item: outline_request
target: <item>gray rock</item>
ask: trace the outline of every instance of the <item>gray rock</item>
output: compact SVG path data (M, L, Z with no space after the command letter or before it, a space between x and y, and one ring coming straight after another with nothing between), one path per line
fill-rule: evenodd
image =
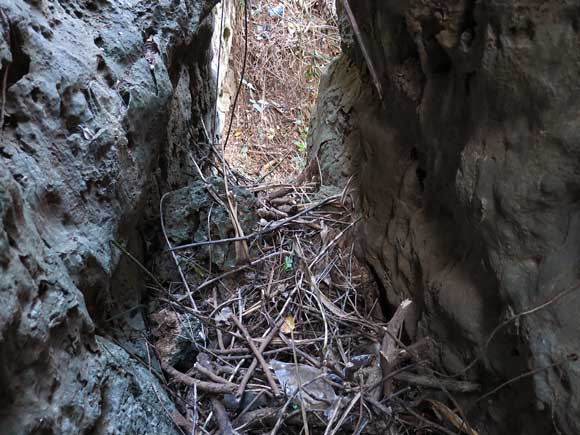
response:
M175 429L171 416L175 407L157 380L151 377L148 369L137 363L122 349L106 340L99 338L98 343L102 357L100 362L104 365L104 371L100 386L103 393L99 403L100 409L100 416L93 429L95 433L104 434L166 434L181 433Z
M151 337L150 338L155 345L159 358L164 362L180 371L187 372L193 367L201 347L207 346L202 323L198 318L188 314L180 314L168 309L163 309L150 315L150 319L152 323Z
M346 35L345 56L330 69L330 83L324 80L311 142L324 168L333 168L335 156L349 164L363 220L358 227L359 254L371 268L392 306L411 296L416 310L405 326L412 338L433 335L442 345L440 363L454 373L474 357L496 325L512 315L550 300L561 292L578 285L580 257L578 192L580 187L580 128L577 119L580 112L580 54L578 50L580 9L573 2L489 1L387 1L350 2L385 95L381 102L358 44L349 45L353 35ZM494 395L473 416L486 433L538 434L553 433L577 434L580 423L580 365L566 362L513 384ZM576 291L532 315L523 317L499 332L487 352L487 361L480 362L469 374L483 382L486 391L524 372L562 362L569 353L578 353L580 295ZM335 93L342 83L354 82L349 62L356 64L362 85L359 93L346 88L342 96ZM336 135L335 119L324 119L335 112L343 115ZM344 180L345 176L334 169L328 179Z
M350 62L346 56L341 56L331 64L322 76L320 84L321 91L314 109L308 135L308 161L314 160L317 156L321 164L322 180L323 185L345 186L352 171L352 147L346 144L354 139L350 136L351 132L357 133L356 124L351 118L351 111L360 94L362 83L356 66Z
M203 181L197 181L188 186L170 193L164 201L164 214L166 231L172 245L175 246L212 240L231 238L236 236L235 230L226 207L217 203L209 192ZM239 222L246 235L256 230L257 220L257 201L254 195L247 189L237 186L228 186L236 202ZM195 249L197 261L204 260L212 263L223 270L235 266L235 254L233 244L219 244L210 246L203 246ZM227 202L223 179L211 176L208 180L209 186L225 205Z
M104 338L96 340L95 331L111 337L114 329L125 348L142 353L143 322L138 308L144 286L142 274L110 244L117 239L141 259L151 231L157 236L159 193L186 185L194 172L188 153L201 151L202 119L208 117L215 92L210 72L212 20L201 22L208 12L206 1L132 0L54 1L0 0L0 78L8 77L0 146L0 393L0 434L46 433L143 434L178 433L167 416L173 409L157 380L133 362L125 352ZM149 36L156 48L145 57Z

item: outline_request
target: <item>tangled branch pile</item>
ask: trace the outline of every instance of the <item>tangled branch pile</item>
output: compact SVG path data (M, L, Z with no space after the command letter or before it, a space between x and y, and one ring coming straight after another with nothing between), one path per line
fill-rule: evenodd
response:
M230 234L219 232L221 239L193 235L194 242L173 247L182 231L176 231L170 218L177 210L171 201L165 210L166 234L181 275L162 299L155 346L181 412L173 416L185 433L307 433L331 435L342 433L456 433L448 428L475 434L458 414L442 403L421 394L421 388L466 392L477 390L478 386L472 383L433 378L421 361L431 342L426 340L407 346L400 340L401 328L412 302L404 301L388 323L382 322L376 295L364 289L368 282L364 269L357 264L349 235L354 224L346 192L323 197L312 183L301 187L256 185L249 188L253 195L245 196L242 188L232 186L229 199L220 186L220 181L208 178L198 188L207 191L209 213L197 211L210 234L214 218L230 216ZM185 337L185 348L195 351L175 360L175 341ZM245 235L251 229L244 213L260 216L255 232ZM250 206L241 202L254 195L259 199ZM176 320L171 328L167 328L167 318ZM441 418L439 423L431 421L433 413ZM189 198L196 196L188 189Z

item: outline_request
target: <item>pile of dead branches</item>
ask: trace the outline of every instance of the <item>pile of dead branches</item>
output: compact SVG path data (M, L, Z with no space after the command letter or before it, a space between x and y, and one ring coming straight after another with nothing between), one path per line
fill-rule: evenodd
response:
M458 411L421 393L425 389L443 390L447 393L476 391L478 386L470 383L437 378L426 370L422 354L430 345L429 339L407 346L401 339L402 324L413 303L404 300L390 320L385 321L375 293L363 290L369 279L355 259L350 234L355 224L345 193L322 197L311 184L302 187L257 185L250 188L259 197L259 228L251 234L238 234L226 240L210 240L170 248L184 279L190 280L183 259L192 259L199 248L224 244L237 244L238 266L228 271L204 269L202 278L171 287L162 300L168 310L195 316L203 326L203 341L195 343L197 358L179 370L161 358L161 365L180 410L172 416L186 434L285 433L325 434L352 433L475 433ZM236 201L217 197L215 192L207 192L224 207L231 207L235 221Z

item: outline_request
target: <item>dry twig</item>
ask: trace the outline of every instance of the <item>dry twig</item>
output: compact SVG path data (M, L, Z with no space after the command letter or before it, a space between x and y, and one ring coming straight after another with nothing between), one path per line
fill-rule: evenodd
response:
M236 316L230 316L231 319L242 333L248 344L253 353L260 364L267 378L269 384L275 396L280 396L280 391L274 379L270 369L268 365L264 359L262 354L258 348L256 347L252 338L246 328Z

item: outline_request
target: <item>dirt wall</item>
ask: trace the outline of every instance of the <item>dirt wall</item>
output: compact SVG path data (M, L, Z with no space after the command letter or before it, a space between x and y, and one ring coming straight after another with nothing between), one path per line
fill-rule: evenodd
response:
M578 352L580 295L576 291L580 258L579 158L580 70L580 8L573 2L517 1L384 1L350 2L370 63L364 56L342 8L344 55L331 66L322 81L319 101L310 132L310 157L319 156L324 182L345 184L351 176L363 220L358 227L359 255L369 265L392 307L411 296L415 309L405 328L411 340L430 335L439 341L438 364L450 374L459 372L478 355L495 326L517 314L551 301L539 311L518 318L496 333L485 355L467 374L483 383L484 392L531 369L539 371L495 393L470 412L481 433L516 434L576 433L580 422L580 366L569 359ZM379 81L376 87L371 69Z

